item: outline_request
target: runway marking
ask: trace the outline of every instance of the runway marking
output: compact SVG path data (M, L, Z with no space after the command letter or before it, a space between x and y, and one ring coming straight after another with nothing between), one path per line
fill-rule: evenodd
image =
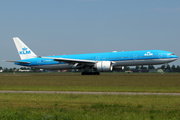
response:
M169 95L176 96L180 96L180 93L149 93L133 92L89 92L73 91L13 91L5 90L1 90L0 93L29 93L44 94L85 94L100 95Z

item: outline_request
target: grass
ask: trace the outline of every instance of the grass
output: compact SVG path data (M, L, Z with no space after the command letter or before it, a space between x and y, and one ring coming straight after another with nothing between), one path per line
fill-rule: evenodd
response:
M82 119L91 120L91 119L95 120L120 119L134 119L138 120L143 119L141 120L148 119L146 120L154 119L158 120L167 119L180 119L180 101L179 103L180 96L143 96L111 95L76 95L54 94L20 94L0 93L0 119L57 119L65 119L69 120L73 119L77 120Z
M0 93L0 119L3 120L70 120L109 120L107 119L116 120L125 120L129 119L138 120L180 120L180 96L146 95L91 95L57 94L35 94L13 93ZM102 74L99 76L82 76L77 74L40 73L36 74L32 73L6 74L1 73L0 76L0 90L29 90L36 91L34 90L53 91L55 90L60 91L114 91L139 92L180 92L180 74L132 74L112 73L114 74L106 73Z
M29 73L24 74L20 73L18 74L14 74L10 73L12 74L0 74L0 90L18 90L39 91L94 91L115 92L161 92L176 93L180 92L180 74L124 74L116 73L112 74L108 73L99 75L101 76L82 76L79 74L67 74L49 73L27 74Z

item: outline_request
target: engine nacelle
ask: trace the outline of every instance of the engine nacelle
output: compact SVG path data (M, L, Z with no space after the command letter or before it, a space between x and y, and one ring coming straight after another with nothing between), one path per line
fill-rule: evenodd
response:
M112 62L110 61L99 61L99 62L95 64L95 69L96 67L97 71L102 72L109 72L113 70Z
M114 71L119 71L124 70L124 66L116 66L114 67L113 68Z

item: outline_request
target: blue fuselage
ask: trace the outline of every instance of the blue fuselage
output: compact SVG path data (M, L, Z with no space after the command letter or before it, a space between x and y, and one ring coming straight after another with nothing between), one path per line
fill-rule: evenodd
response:
M48 59L47 57L60 58L76 59L83 60L102 61L112 61L114 67L119 66L127 66L146 65L154 65L168 63L173 61L177 59L178 57L171 52L159 50L145 50L141 51L135 51L117 52L99 53L81 54L69 55L51 56L46 56L46 58L33 58L29 59L19 60L19 62L29 62L29 64L19 63L17 63L15 62L16 65L20 65L30 67L32 67L44 69L72 69L74 65L68 64L66 62L62 62L56 61L52 59Z

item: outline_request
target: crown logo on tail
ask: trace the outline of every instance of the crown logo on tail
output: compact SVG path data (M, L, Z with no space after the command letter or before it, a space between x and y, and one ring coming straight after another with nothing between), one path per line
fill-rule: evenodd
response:
M26 47L22 48L23 51L25 51L29 48L24 48Z

